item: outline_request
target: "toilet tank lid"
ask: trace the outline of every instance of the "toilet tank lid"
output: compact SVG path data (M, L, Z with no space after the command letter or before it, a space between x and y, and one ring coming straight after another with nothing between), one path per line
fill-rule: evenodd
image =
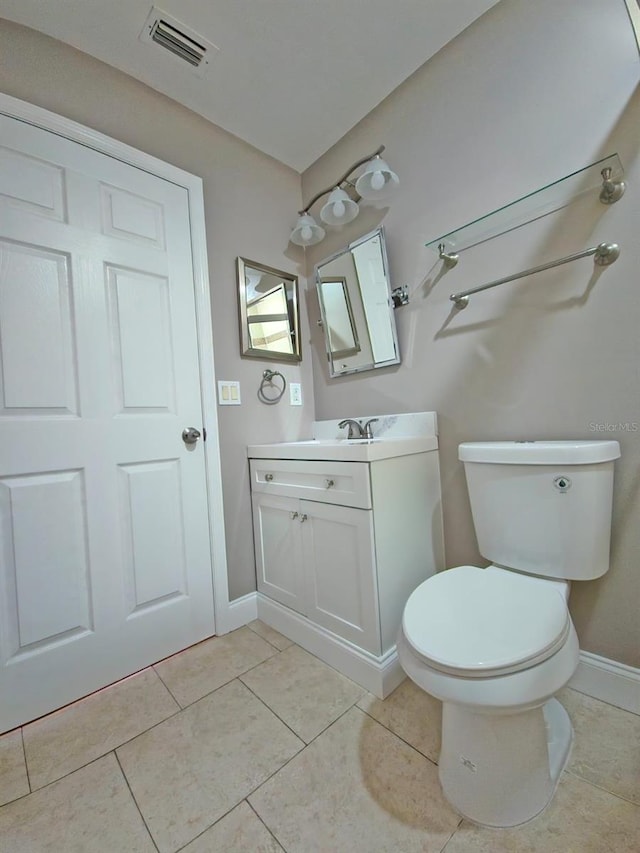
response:
M568 465L589 464L607 462L620 457L620 449L618 441L606 440L562 440L558 441L511 441L463 443L459 445L459 459L464 462L542 465Z

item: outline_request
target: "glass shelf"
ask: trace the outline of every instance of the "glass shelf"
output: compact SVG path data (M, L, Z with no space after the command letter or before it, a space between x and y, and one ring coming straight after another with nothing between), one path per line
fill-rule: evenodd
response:
M617 153L604 158L496 210L426 243L427 247L437 249L440 244L444 244L446 251L460 252L494 237L498 236L567 206L579 197L590 192L599 192L603 182L601 171L609 166L612 170L611 181L619 181L625 173Z

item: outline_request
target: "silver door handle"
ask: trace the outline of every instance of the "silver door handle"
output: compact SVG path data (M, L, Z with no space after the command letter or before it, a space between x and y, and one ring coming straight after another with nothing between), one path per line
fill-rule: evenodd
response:
M307 520L307 514L303 513L300 516L300 522L303 523Z
M186 445L192 445L196 443L201 436L200 430L192 427L184 429L182 433L182 439Z
M331 488L335 485L335 481L332 479L325 479L325 485L327 489Z
M295 512L291 512L290 515L291 519L294 520L298 518L299 514L298 512L294 511Z

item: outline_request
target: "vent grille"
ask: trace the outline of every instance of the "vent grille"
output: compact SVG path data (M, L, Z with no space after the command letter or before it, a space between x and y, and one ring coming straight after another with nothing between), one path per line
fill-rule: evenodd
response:
M206 47L196 42L161 18L155 22L151 32L151 40L165 48L194 66L199 67L203 60L206 53Z
M142 42L157 44L187 63L198 76L203 76L206 72L218 50L216 46L191 29L158 8L153 7L144 25L139 37Z

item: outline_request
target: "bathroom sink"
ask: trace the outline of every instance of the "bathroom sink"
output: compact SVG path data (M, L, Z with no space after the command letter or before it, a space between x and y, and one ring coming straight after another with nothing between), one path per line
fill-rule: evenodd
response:
M247 453L250 458L349 461L367 462L435 450L438 446L436 435L405 438L341 439L315 439L248 446Z

